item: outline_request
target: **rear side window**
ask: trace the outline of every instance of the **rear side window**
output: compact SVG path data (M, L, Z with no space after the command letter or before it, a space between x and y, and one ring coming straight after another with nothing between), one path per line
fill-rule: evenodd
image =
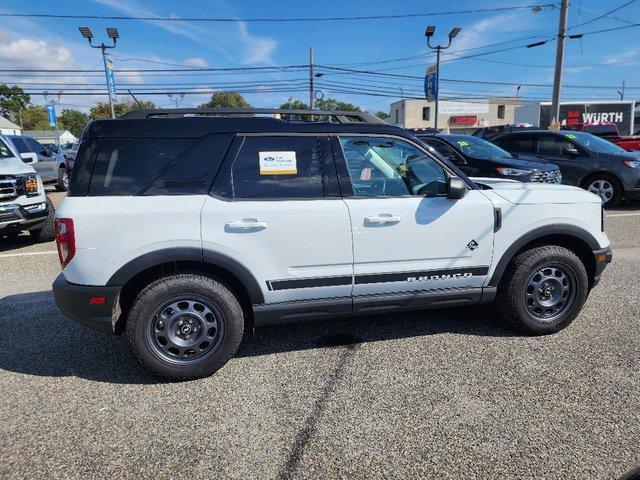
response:
M530 135L511 135L509 136L501 137L492 141L492 142L509 151L522 152L535 152L535 137Z
M323 198L323 175L319 139L314 136L258 136L254 137L244 137L229 171L230 178L224 196L239 199L300 198L304 199Z

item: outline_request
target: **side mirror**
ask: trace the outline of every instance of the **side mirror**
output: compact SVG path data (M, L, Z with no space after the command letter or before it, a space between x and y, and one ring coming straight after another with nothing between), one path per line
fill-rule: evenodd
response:
M37 154L32 152L27 152L29 153L21 153L20 156L24 163L33 163L37 162Z
M563 151L564 154L570 156L576 156L580 155L580 153L578 149L574 147L568 147L570 148L565 148Z
M51 157L52 155L52 151L48 150L49 149L45 149L41 151L40 154L46 157Z
M457 177L449 177L447 184L448 193L447 191L447 198L456 200L463 198L465 195L467 190L467 186L465 182L461 178Z

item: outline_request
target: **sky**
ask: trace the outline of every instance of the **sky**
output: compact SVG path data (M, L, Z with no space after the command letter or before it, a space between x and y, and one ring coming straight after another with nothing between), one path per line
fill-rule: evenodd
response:
M490 96L518 96L526 101L550 100L553 77L559 9L549 5L537 10L530 6L559 3L555 1L399 0L297 0L177 0L57 0L2 0L0 13L190 18L209 17L239 20L231 22L208 22L4 17L0 25L0 69L77 70L88 72L0 72L0 83L16 84L32 93L32 103L43 104L42 91L62 92L60 107L86 110L97 101L106 101L100 50L90 48L77 26L90 26L98 43L108 40L104 27L117 27L120 35L115 49L109 51L114 64L120 100L131 100L125 89L131 89L139 99L152 100L158 107L192 107L207 100L215 90L239 90L254 107L276 107L292 98L309 101L308 75L309 47L314 49L316 96L352 102L364 109L389 111L389 104L403 97L421 97L426 66L434 61L434 54L427 47L424 35L426 25L437 26L433 42L446 44L448 32L455 26L463 29L442 56L440 98L480 99ZM640 98L640 27L630 25L640 22L640 0L571 0L568 23L570 34L585 34L582 38L566 40L563 99L620 99L617 92L626 81L625 99ZM256 18L331 17L373 16L400 14L423 14L409 17L365 20L261 22L243 21ZM510 8L527 6L521 9L460 13L465 10ZM523 45L547 39L546 44L529 49ZM621 26L625 28L603 33L590 33ZM188 71L147 72L151 69ZM172 100L165 93L176 92ZM204 69L245 69L225 71ZM92 95L77 95L81 90Z

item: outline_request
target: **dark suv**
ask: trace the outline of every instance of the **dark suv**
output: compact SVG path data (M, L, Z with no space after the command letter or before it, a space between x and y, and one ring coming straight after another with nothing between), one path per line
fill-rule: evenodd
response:
M627 199L640 199L640 153L627 151L603 139L588 133L562 130L557 132L542 130L534 132L530 131L515 132L496 135L490 138L492 142L514 154L534 154L542 161L551 162L559 166L563 177L563 183L582 187L600 196L604 205L611 207L616 206L623 197Z
M562 183L562 176L558 167L553 164L539 162L533 157L519 158L492 143L481 138L469 135L451 134L453 135L418 135L419 139L431 146L447 159L455 164L466 174L473 177L482 177L505 178L525 182L548 183Z

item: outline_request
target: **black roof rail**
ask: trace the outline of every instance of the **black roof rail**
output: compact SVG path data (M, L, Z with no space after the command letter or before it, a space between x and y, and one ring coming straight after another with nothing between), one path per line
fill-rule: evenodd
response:
M330 111L295 109L244 108L223 108L219 109L215 108L175 108L173 109L144 109L134 110L124 114L118 118L130 119L167 118L200 117L230 116L239 117L254 117L260 115L280 116L282 120L289 120L285 117L297 117L292 120L299 120L299 117L330 117L332 121L343 124L363 123L368 124L387 124L383 120L366 112L356 111Z

